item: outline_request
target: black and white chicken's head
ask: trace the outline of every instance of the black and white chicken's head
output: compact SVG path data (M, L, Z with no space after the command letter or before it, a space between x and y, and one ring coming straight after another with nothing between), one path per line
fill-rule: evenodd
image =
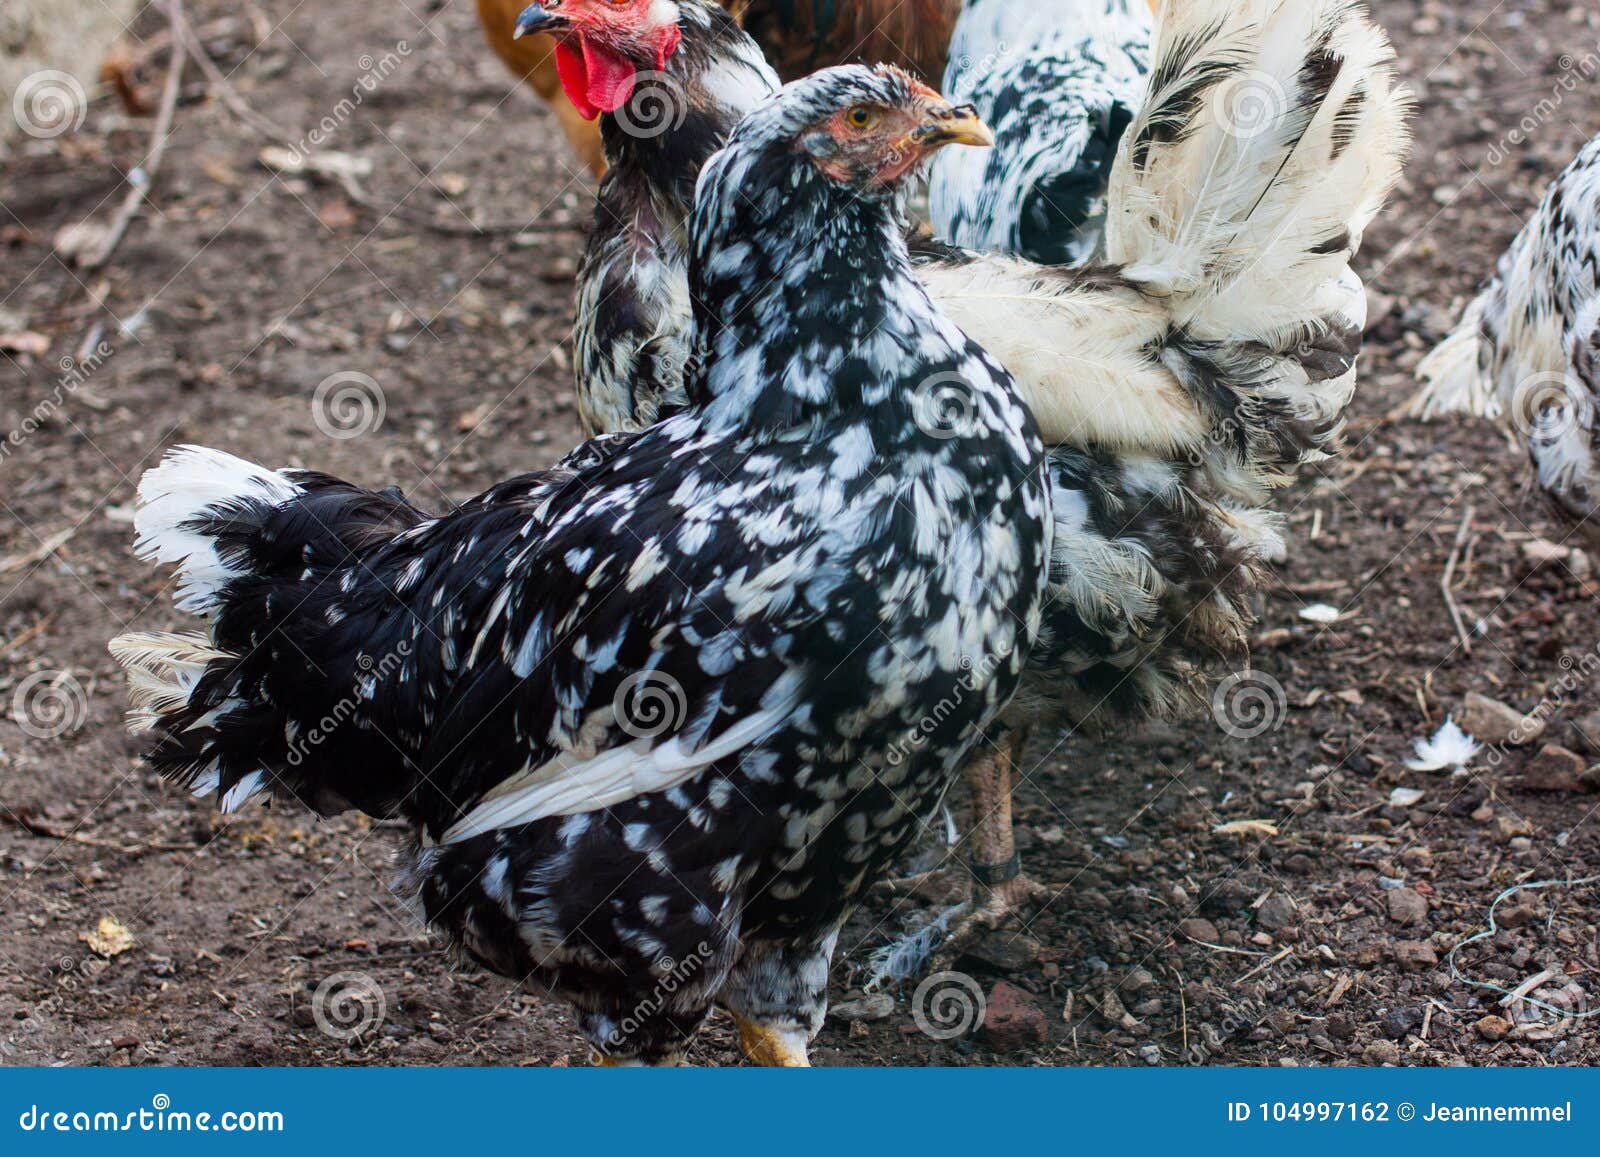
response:
M638 72L664 69L682 41L679 0L540 0L523 11L514 30L517 37L536 34L550 35L556 42L556 63L563 88L579 112L589 119L618 110L632 92Z
M828 69L786 86L777 96L748 115L730 136L728 153L736 153L750 164L796 167L796 185L804 181L807 167L824 180L864 200L882 200L890 197L940 149L952 144L992 146L994 136L970 106L955 106L934 90L897 67L852 65Z
M694 311L694 350L687 388L692 403L717 398L716 421L726 417L748 424L756 411L773 423L797 425L809 416L880 408L891 393L927 377L927 362L964 357L965 338L935 308L913 273L898 213L908 178L941 148L953 144L988 145L989 131L971 109L955 105L893 66L846 66L823 71L787 86L746 115L701 173L691 225L690 296Z

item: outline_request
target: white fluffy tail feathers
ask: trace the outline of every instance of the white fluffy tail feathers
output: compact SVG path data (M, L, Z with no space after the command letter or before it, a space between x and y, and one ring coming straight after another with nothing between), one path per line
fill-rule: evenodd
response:
M1183 299L1174 312L1196 336L1235 341L1248 333L1269 339L1322 317L1364 230L1399 179L1408 140L1406 120L1412 100L1395 79L1393 49L1358 0L1169 0L1159 18L1150 98L1125 136L1111 181L1107 255L1131 280L1152 294Z
M199 529L199 523L245 501L280 505L300 494L300 487L281 474L220 451L196 446L181 446L169 451L161 464L143 474L137 493L135 552L147 562L177 565L178 584L174 600L179 609L207 617L216 611L219 590L241 574L219 553L217 539Z
M137 493L135 552L153 564L175 564L178 580L174 601L179 609L210 618L220 609L222 591L244 573L226 558L214 529L227 528L230 517L250 504L276 506L294 499L302 489L286 476L222 452L195 446L182 446L169 451L161 464L143 474ZM129 673L129 728L136 733L185 726L189 730L209 724L207 715L185 723L196 688L215 664L236 658L202 634L132 632L110 641L109 652ZM221 809L232 812L266 789L266 775L259 772L233 778L225 790L219 763L201 758L179 776L197 796L221 791Z

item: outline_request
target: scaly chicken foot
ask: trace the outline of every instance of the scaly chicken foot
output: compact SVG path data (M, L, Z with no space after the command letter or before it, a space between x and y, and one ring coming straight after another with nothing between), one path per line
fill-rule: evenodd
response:
M1031 880L1022 870L1021 860L1015 846L1012 796L1014 773L1028 739L1027 731L1011 731L994 749L971 760L964 773L973 795L974 819L970 838L972 895L967 904L973 909L954 926L941 942L931 967L933 971L947 970L962 953L983 935L998 928L1014 917L1052 899L1060 890Z
M810 1067L805 1041L802 1034L780 1030L759 1024L736 1013L731 1013L738 1031L741 1049L748 1060L755 1065L773 1067Z

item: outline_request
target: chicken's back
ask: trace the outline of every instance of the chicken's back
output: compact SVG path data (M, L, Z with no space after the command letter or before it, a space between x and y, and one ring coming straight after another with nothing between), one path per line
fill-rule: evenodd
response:
M1027 6L1008 0L968 0L954 31L942 89L954 99L973 104L997 136L993 150L948 152L936 160L930 187L930 209L936 233L955 244L981 250L1012 253L1038 263L1077 265L1093 256L1103 233L1107 190L1120 139L1142 103L1148 75L1151 21L1143 0L1043 0Z

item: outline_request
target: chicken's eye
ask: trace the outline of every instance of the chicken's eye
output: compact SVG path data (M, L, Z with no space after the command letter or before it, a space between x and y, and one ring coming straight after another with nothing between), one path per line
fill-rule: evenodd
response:
M878 119L878 112L867 106L859 105L850 109L846 115L847 124L856 129L866 129L872 126Z

